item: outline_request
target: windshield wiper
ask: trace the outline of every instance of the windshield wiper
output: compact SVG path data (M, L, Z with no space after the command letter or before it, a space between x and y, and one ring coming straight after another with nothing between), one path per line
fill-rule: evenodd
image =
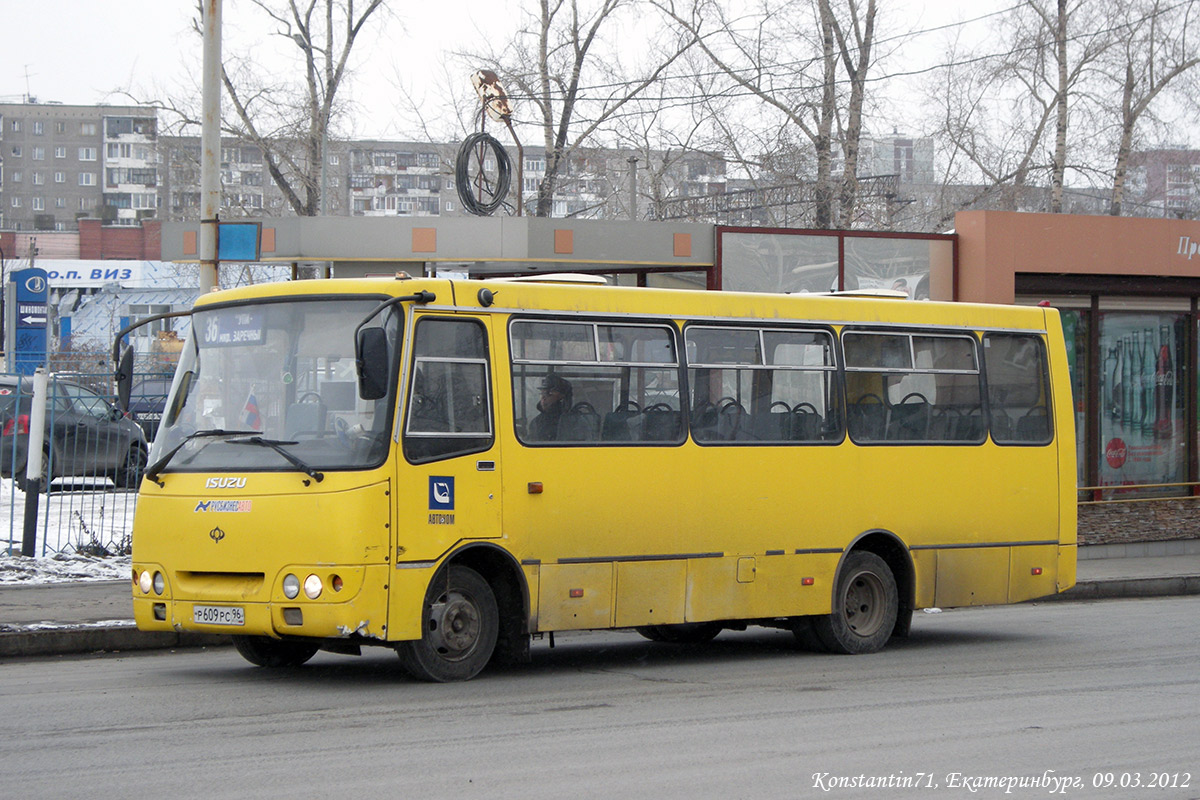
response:
M259 435L243 439L231 439L226 444L253 444L267 447L275 451L291 464L317 482L321 482L324 477L323 473L317 471L295 456L283 449L283 445L296 445L296 441L266 439Z
M159 473L185 445L194 440L201 438L248 435L257 433L257 431L213 429L194 432L187 436L177 445L145 469L144 476L161 487L166 485L159 479Z

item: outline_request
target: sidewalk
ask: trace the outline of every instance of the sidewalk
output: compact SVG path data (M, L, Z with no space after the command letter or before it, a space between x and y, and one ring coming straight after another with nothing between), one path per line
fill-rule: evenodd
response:
M75 654L92 652L222 645L229 644L228 637L192 634L138 632L132 621L131 588L129 581L94 581L52 584L0 586L0 658ZM1052 599L1061 601L1200 594L1200 540L1193 541L1083 548L1078 565L1078 584L1071 590Z

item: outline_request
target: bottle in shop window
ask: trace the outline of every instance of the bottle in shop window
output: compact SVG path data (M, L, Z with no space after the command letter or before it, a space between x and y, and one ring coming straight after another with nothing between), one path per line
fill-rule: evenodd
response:
M1122 364L1121 421L1124 431L1129 431L1132 418L1132 393L1133 371L1132 366L1134 362L1132 347L1132 341L1129 335L1121 338L1120 342L1122 346L1123 355Z
M1105 402L1104 406L1113 420L1120 420L1123 406L1121 393L1122 389L1122 343L1118 340L1114 346L1109 349L1108 356L1105 361L1105 376L1107 381Z
M1170 328L1163 325L1160 329L1160 346L1155 369L1155 412L1154 435L1156 439L1171 439L1174 434L1174 424L1173 413L1175 376L1170 350Z
M1144 329L1142 340L1142 346L1144 353L1144 378L1142 412L1142 431L1148 435L1153 435L1155 428L1155 392L1157 361L1158 356L1153 329Z

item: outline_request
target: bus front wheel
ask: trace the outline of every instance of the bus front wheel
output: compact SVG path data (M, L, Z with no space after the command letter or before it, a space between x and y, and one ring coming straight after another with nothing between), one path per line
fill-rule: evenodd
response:
M235 648L239 654L249 662L260 667L274 668L299 666L311 659L319 649L318 645L300 641L282 641L263 636L252 636L236 635L232 637Z
M423 610L423 634L421 639L399 643L397 652L405 669L416 679L436 682L462 681L473 678L488 664L496 645L499 627L499 612L494 593L485 579L472 569L454 564L435 579L427 592Z
M834 653L851 654L873 653L882 649L889 639L895 626L899 610L898 591L894 575L884 560L872 552L856 551L848 555L838 578L831 614L813 619L813 631L826 648Z

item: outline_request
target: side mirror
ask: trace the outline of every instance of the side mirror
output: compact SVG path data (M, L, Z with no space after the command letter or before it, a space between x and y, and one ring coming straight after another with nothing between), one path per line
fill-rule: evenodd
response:
M117 402L119 410L123 414L128 411L133 377L133 367L134 351L132 347L126 347L120 358L115 376L117 391Z
M387 395L390 361L386 332L380 327L360 328L356 340L356 363L358 382L358 394L362 400L377 400Z

